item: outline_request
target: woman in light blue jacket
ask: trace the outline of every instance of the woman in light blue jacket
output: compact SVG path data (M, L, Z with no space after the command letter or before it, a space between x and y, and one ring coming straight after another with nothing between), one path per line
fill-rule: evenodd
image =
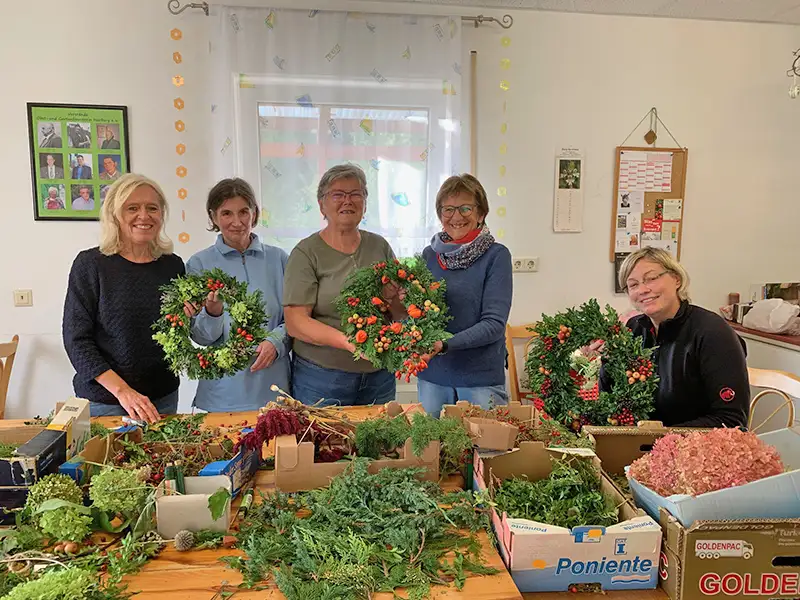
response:
M193 255L187 263L187 273L191 274L218 268L248 285L248 291L261 290L269 319L267 328L270 332L268 338L259 345L251 367L234 375L217 380L199 380L194 401L194 407L210 412L249 411L256 409L275 399L276 393L270 389L274 383L288 392L290 376L290 343L285 330L282 302L284 274L288 256L282 249L264 244L251 232L259 217L259 208L252 187L242 179L223 179L213 187L208 196L206 207L212 230L220 232L214 245ZM224 343L228 339L231 319L213 291L202 307L188 307L190 313L195 314L191 330L192 339L199 344L207 346Z

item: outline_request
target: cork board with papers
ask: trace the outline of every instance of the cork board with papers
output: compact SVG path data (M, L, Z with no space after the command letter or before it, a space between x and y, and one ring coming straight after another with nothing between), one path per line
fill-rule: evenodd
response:
M688 153L687 148L616 147L616 157L610 251L610 261L615 264L615 281L619 266L626 255L646 246L663 248L680 260ZM621 293L619 286L615 283L616 293Z

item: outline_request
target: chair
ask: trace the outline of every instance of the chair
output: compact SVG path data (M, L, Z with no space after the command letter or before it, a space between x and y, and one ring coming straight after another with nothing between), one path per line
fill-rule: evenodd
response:
M7 395L11 373L16 352L18 347L19 335L14 335L11 342L4 343L0 343L0 419L4 419L5 408Z
M750 414L747 428L755 432L786 408L788 419L787 427L792 427L795 423L795 408L793 398L800 398L800 378L792 374L783 371L748 368L749 381L751 386L757 388L764 388L752 398L750 406ZM779 407L753 428L753 417L758 403L766 396L771 394L777 395L784 400Z
M531 341L536 338L538 334L530 330L535 326L535 322L518 326L511 326L507 324L505 338L508 357L508 366L510 394L512 402L521 402L521 390L519 380L519 376L514 348L514 340L522 339L526 340L522 357L526 357Z

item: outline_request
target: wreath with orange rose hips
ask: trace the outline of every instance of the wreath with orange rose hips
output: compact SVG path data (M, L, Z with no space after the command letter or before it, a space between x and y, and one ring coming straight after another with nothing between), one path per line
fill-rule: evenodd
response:
M171 371L177 375L184 373L191 379L217 379L234 374L250 366L254 354L260 342L268 337L266 326L267 320L261 290L247 293L247 285L219 269L179 277L162 287L161 318L152 326L155 331L153 338L163 349ZM216 291L230 317L230 334L226 343L202 348L194 344L190 338L191 321L184 313L184 302L188 301L199 306L204 303L210 291Z
M435 343L452 337L444 328L450 319L445 301L445 281L435 281L421 256L409 259L380 262L352 273L334 303L341 317L345 334L356 347L354 358L364 357L378 368L390 371L399 379L405 376L406 381L427 367L423 356L432 352ZM402 301L408 316L401 321L392 319L390 304L383 296L384 288L393 283L406 293Z
M544 315L534 328L537 336L531 343L526 360L526 371L532 391L543 401L544 411L552 418L577 432L584 425L597 425L628 426L649 418L654 408L654 396L659 384L652 349L643 347L643 340L620 323L617 312L608 305L604 313L594 298L576 309L572 308L552 316ZM603 340L604 344L599 353L606 378L611 381L611 390L593 394L584 393L587 387L585 371L576 366L583 355L583 349L596 340Z

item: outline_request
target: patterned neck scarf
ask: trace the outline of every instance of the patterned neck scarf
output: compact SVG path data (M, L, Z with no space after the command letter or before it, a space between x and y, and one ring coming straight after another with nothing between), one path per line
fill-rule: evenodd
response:
M495 241L487 225L483 224L481 228L477 230L477 235L471 234L468 238L474 235L474 239L462 243L454 242L446 232L441 232L434 235L431 241L431 247L436 252L439 265L446 270L466 269L485 253Z

